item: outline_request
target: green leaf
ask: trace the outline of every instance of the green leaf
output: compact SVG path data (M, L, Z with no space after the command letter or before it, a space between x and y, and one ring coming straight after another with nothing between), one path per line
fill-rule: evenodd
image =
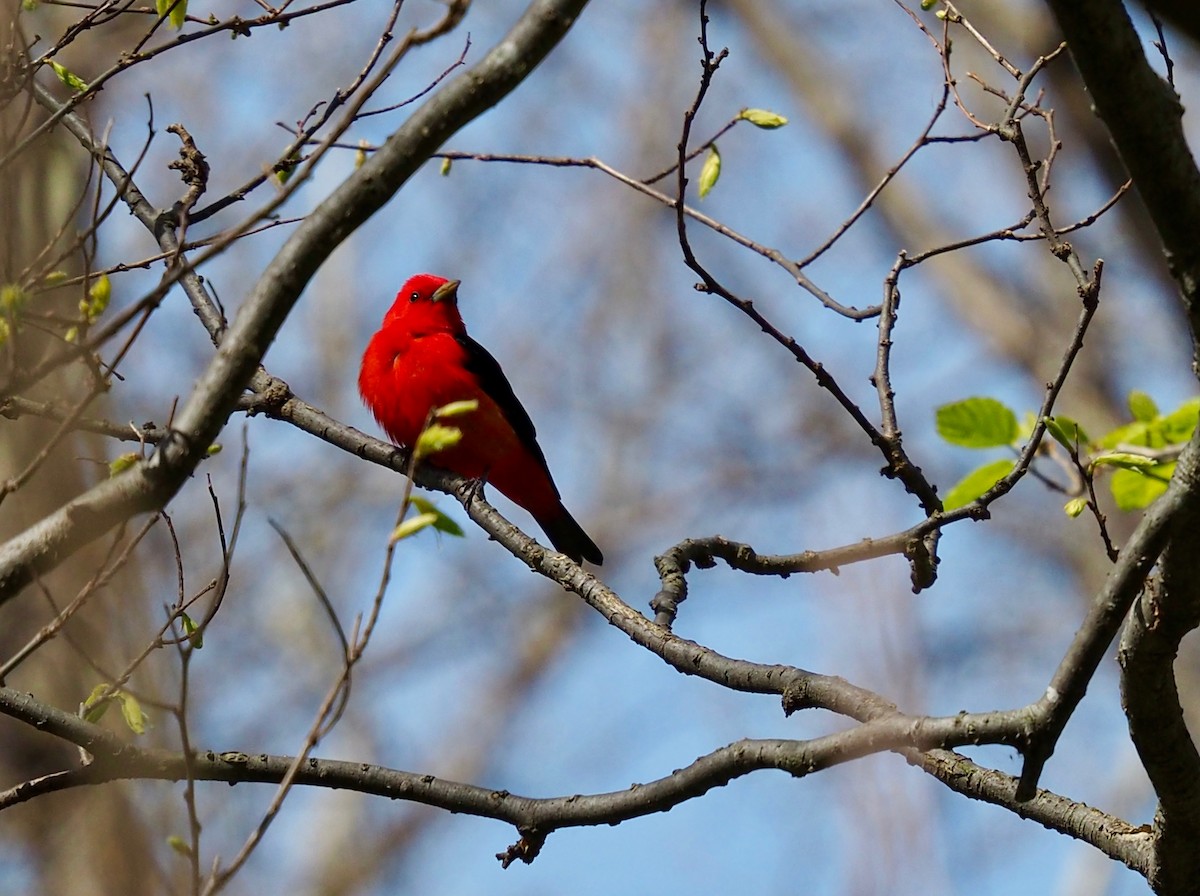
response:
M1122 469L1138 471L1147 469L1156 466L1156 462L1152 459L1141 455L1124 452L1111 451L1095 456L1091 461L1091 467L1106 465L1118 467Z
M1166 441L1170 444L1180 444L1190 439L1200 417L1200 396L1185 401L1175 410L1161 419L1161 430Z
M106 682L95 686L81 708L81 715L87 722L96 723L103 717L109 705L114 702L120 702L124 720L129 728L137 735L145 732L147 717L141 708L140 703L131 693L115 688Z
M1076 497L1067 502L1064 507L1064 511L1070 518L1077 518L1087 507L1087 500L1081 497Z
M440 173L442 177L450 176L452 165L452 159L448 158L443 158L440 168Z
M180 835L171 835L167 837L167 842L171 849L182 856L190 858L192 854L192 848Z
M1159 417L1159 412L1156 403L1147 393L1139 390L1132 390L1128 397L1128 406L1134 421L1149 423Z
M469 414L478 410L479 404L478 399L467 399L449 403L438 408L434 412L434 417L438 419L442 419Z
M1118 469L1110 479L1110 488L1116 504L1121 510L1130 511L1142 509L1148 506L1166 491L1168 481L1174 470L1175 463L1171 462L1142 470Z
M181 29L186 19L188 0L156 0L156 11L159 16L162 16L170 10L168 21L171 27L177 30Z
M421 514L407 519L400 523L392 533L390 541L394 543L409 537L437 522L437 513L421 513Z
M83 704L81 715L84 720L93 723L99 722L105 714L114 694L107 683L103 683L95 686Z
M198 624L185 612L181 612L181 620L184 632L193 648L199 651L203 646L203 633Z
M740 111L738 118L745 120L762 129L775 129L788 124L788 118L765 109L755 108L747 108Z
M20 284L13 283L0 286L0 311L6 314L13 314L19 311L28 301L28 293Z
M125 691L117 691L115 697L120 701L123 719L132 732L139 735L145 733L148 718L141 708L140 703L133 695Z
M1099 446L1106 448L1114 448L1119 444L1142 445L1149 445L1151 441L1150 434L1150 429L1145 422L1133 422L1119 427L1102 436L1098 441Z
M1005 446L1015 442L1018 432L1017 420L1013 411L997 400L985 397L973 397L939 407L936 412L937 431L946 441L963 447L982 448Z
M108 307L112 294L111 283L107 274L102 274L93 283L89 289L87 298L80 301L79 306L80 311L84 316L88 324L94 323Z
M701 199L705 198L717 183L721 172L721 158L717 147L714 143L710 148L700 172L698 183L698 192Z
M286 184L300 165L302 160L299 151L295 151L287 157L276 163L274 170L274 174L277 181L280 185Z
M109 462L109 475L111 479L131 468L140 459L140 455L136 452L127 452L120 455Z
M952 488L943 500L944 509L950 511L966 505L976 500L1012 471L1016 461L1005 459L988 463L971 472Z
M434 423L428 426L419 436L414 451L417 458L427 457L452 447L458 443L462 437L461 429Z
M432 525L437 530L456 537L464 537L465 533L458 524L435 506L433 502L420 496L414 496L410 498L410 503L422 514L433 513L437 518Z
M50 60L49 63L52 69L61 82L72 89L81 92L87 90L88 86L86 82L71 72L64 66L54 60Z
M1089 438L1076 421L1063 415L1058 415L1046 418L1047 432L1068 451L1075 451L1081 446L1089 444Z
M937 0L921 0L920 7L923 11L927 11L937 4Z

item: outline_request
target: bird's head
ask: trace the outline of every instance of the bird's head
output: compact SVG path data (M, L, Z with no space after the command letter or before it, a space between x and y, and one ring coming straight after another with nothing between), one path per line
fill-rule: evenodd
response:
M460 281L429 274L419 274L409 278L400 289L383 322L384 326L403 325L415 334L443 331L459 332L464 328L457 306L457 292Z

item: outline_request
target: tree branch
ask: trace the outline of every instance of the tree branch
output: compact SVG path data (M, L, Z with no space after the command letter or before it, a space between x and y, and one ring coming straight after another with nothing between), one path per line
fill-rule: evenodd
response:
M171 750L138 748L96 725L8 688L0 688L0 712L63 738L87 750L95 759L82 767L50 774L0 792L0 810L50 792L125 779L279 783L290 775L293 784L347 790L394 799L401 799L511 823L521 832L522 842L501 855L508 861L517 858L531 862L548 834L560 828L616 823L666 810L757 770L776 769L798 778L877 752L895 749L934 775L940 767L959 782L957 789L986 800L996 780L1011 791L1010 776L984 770L951 752L921 754L918 749L942 738L947 723L969 737L969 724L960 726L958 717L942 720L915 719L894 713L837 733L806 740L744 739L719 748L664 777L609 793L536 798L359 762L334 761L311 757L297 767L296 757L226 751L197 751L189 757ZM1135 868L1141 857L1138 832L1117 818L1044 791L1022 811L1054 829L1084 837L1115 858Z
M0 546L0 603L11 599L38 574L47 572L76 550L125 519L163 507L181 487L225 423L257 365L311 277L338 244L387 202L427 158L456 131L491 107L522 82L567 32L587 0L534 0L511 30L478 64L440 89L389 138L385 145L310 214L274 258L251 291L211 361L180 410L172 431L149 460L96 486Z
M1120 0L1096 0L1084 4L1066 0L1047 0L1068 42L1073 59L1160 236L1171 273L1179 286L1194 338L1200 333L1200 243L1195 239L1200 230L1200 174L1186 140L1182 124L1183 108L1174 90L1153 70L1143 51L1142 42Z

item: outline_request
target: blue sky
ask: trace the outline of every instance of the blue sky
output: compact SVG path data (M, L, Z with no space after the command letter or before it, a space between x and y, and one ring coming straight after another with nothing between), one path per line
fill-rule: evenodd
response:
M359 354L404 277L423 269L463 280L461 307L472 334L500 359L531 414L567 504L610 557L601 577L640 609L658 590L652 557L682 538L718 533L771 552L823 548L890 533L919 519L916 502L876 473L882 462L808 374L734 309L692 290L669 212L594 171L460 161L446 178L431 163L328 260L267 355L268 368L333 416L377 433L354 391ZM563 601L469 524L465 540L422 535L402 550L375 646L356 683L352 714L317 753L443 775L479 730L489 732L474 781L534 796L615 790L658 777L740 737L816 736L846 725L826 713L784 717L773 699L735 694L675 673L596 617L570 617L565 645L522 699L492 720L486 696L549 601ZM954 794L888 755L798 781L773 772L751 775L665 814L608 827L555 832L535 864L501 871L493 856L516 838L499 822L440 815L371 891L428 893L799 892L808 894L1069 892L1094 869L1109 875L1098 893L1142 893L1142 881L1083 845ZM906 709L940 714L1020 705L1039 696L1081 616L1091 582L1060 550L1081 542L1098 555L1093 526L1062 516L1061 500L1027 479L985 524L962 523L945 533L938 586L914 598L904 564L894 559L778 582L718 570L693 572L677 632L735 657L800 665L877 689ZM334 641L266 520L288 527L346 617L368 606L402 480L273 421L251 419L250 512L233 594L195 667L199 740L225 750L292 752L333 672ZM692 4L643 5L593 3L560 48L510 99L461 132L447 149L598 157L637 176L669 165L699 68ZM182 119L213 163L213 196L269 165L288 137L282 129L356 71L381 22L379 6L357 5L343 15L174 53L115 82L94 118L113 116L112 147L132 159L146 132L138 95L152 89L157 127ZM767 107L791 118L778 132L740 126L721 140L724 173L703 211L796 257L816 246L861 199L851 167L732 14L714 7L711 42L730 48L694 131L704 137L745 106ZM893 360L901 423L915 460L945 489L982 458L942 445L933 432L933 408L969 394L991 394L1022 411L1036 408L1052 358L1034 375L998 355L947 292L977 288L917 271L907 274ZM842 9L783 6L841 68L830 71L831 93L848 87L884 156L894 160L920 131L940 91L938 58L897 8L860 2ZM1108 261L1099 330L1118 336L1114 380L1176 404L1193 391L1184 332L1114 220L1076 238L1082 254ZM875 322L852 324L822 309L769 263L693 226L696 248L707 265L819 358L874 420ZM1106 662L1046 771L1045 786L1141 822L1153 813L1118 712L1115 663ZM902 178L958 236L1008 224L1025 210L1015 157L992 145L936 147ZM295 794L242 881L247 893L269 880L304 893L321 846L396 822L406 807L346 794ZM117 415L164 421L172 396L184 394L209 356L208 340L179 293L156 316L129 360ZM872 304L900 247L872 214L809 273L845 303ZM1075 299L1065 271L1045 278L1044 250L1024 244L971 250L972 257L1048 305ZM256 821L268 789L203 789L210 848L228 856ZM288 229L247 238L204 272L232 312ZM1054 195L1066 221L1098 205L1110 192L1069 137ZM391 104L424 88L462 49L463 31L412 54L372 106ZM215 557L200 478L181 495L178 513L198 540L189 561L196 582L210 576ZM160 134L138 180L160 205L176 197L172 139ZM468 19L474 62L510 24L520 3L477 4ZM352 153L331 156L283 212L302 215L351 171ZM236 418L210 468L216 490L231 501L241 423ZM151 253L150 238L131 221L102 242L108 261ZM141 788L169 825L183 826L182 804L161 784ZM378 142L403 119L403 110L356 125L348 137ZM116 278L118 301L154 282L154 273ZM1015 772L1013 751L990 748L977 757ZM424 22L441 7L414 1L406 12ZM951 110L944 133L967 133L967 122ZM438 504L465 524L464 514L444 495ZM188 76L201 63L213 74L201 83ZM1091 409L1063 409L1087 422Z

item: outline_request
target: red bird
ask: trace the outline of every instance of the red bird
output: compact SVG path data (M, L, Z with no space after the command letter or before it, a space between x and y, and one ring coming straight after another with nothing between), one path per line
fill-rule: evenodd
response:
M426 424L430 410L460 400L478 400L478 409L451 421L463 433L459 443L432 456L432 463L465 477L485 481L532 514L555 548L578 562L602 563L602 552L564 507L536 437L536 429L494 357L468 335L456 304L459 281L421 273L407 280L364 352L358 383L361 396L391 440L411 449Z

